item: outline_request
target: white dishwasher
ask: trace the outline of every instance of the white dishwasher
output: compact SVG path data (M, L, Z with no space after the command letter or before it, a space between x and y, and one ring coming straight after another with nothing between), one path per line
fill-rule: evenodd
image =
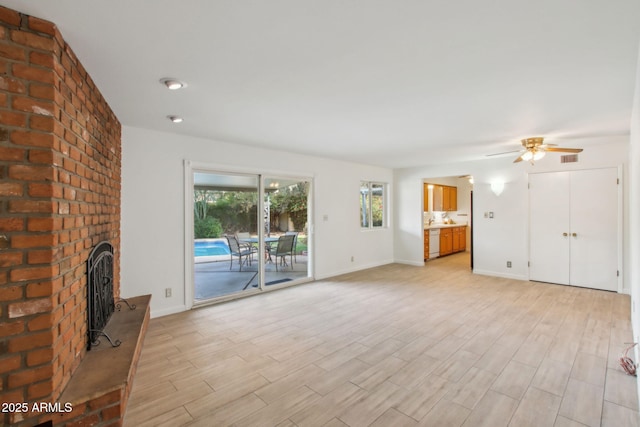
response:
M429 259L431 259L439 257L440 235L440 228L429 229Z

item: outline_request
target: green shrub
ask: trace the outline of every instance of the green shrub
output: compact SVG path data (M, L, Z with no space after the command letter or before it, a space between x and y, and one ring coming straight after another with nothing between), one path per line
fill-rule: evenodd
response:
M194 219L194 238L218 238L223 234L223 229L220 221L216 218L210 217L202 219Z
M304 237L299 235L297 240L296 243L295 253L298 254L302 254L303 252L308 250L307 245L307 237Z

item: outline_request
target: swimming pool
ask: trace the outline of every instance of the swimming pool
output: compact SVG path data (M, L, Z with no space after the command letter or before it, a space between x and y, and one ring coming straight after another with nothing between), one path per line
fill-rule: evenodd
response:
M194 241L194 253L195 257L208 256L225 255L229 255L230 253L227 242L222 240L205 240L201 241Z

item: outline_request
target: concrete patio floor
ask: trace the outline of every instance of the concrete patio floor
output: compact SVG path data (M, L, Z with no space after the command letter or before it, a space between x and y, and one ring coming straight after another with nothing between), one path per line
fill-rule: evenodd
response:
M197 301L201 301L257 288L259 281L258 269L260 263L254 258L250 265L243 265L240 272L238 260L234 258L231 271L229 256L224 256L210 262L196 262L194 268L195 293L193 298ZM292 263L287 256L287 265L278 265L278 272L274 262L268 261L265 265L265 285L270 286L308 277L308 257L304 255L298 255Z

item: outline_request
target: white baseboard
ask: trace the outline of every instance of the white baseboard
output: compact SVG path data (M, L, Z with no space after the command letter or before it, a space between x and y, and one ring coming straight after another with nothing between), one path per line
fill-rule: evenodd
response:
M337 271L324 275L316 275L314 280L321 280L333 277L368 269L390 264L395 262L392 260L385 260L380 262L368 264L361 264L352 268Z
M527 281L529 280L527 276L523 275L519 275L500 272L483 270L474 269L473 272L475 274L483 275L487 276L491 276L510 279Z
M154 310L152 306L150 316L152 318L161 317L186 311L187 311L187 309L186 305L182 305L178 306L175 306L159 310Z
M420 262L421 261L409 260L397 259L393 262L396 263L407 265L416 266L421 267L425 265L425 263L424 261Z

